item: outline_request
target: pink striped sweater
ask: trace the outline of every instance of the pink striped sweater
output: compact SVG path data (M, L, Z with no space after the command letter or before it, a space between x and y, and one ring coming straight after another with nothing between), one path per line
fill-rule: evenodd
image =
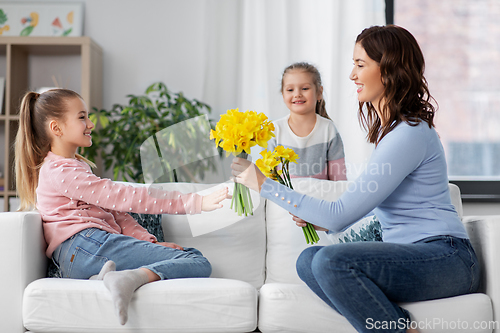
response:
M76 159L62 157L49 151L40 170L37 191L37 208L42 217L44 234L47 245L46 255L50 258L57 246L76 233L87 228L99 228L110 233L119 233L147 241L154 242L156 238L139 225L127 212L159 214L165 213L172 214L196 214L201 213L202 196L195 194L185 194L175 191L166 191L145 187L135 187L98 177L92 173L89 164Z

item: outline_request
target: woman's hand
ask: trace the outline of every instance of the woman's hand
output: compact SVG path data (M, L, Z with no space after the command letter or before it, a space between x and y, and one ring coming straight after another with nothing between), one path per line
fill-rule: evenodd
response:
M292 220L294 220L295 221L297 226L300 227L304 227L309 223L300 218L290 213L292 216ZM313 224L314 229L318 231L328 231L328 229L314 225L315 224L310 223L312 226Z
M235 157L231 165L233 178L234 181L243 185L259 193L261 189L262 185L266 179L266 176L259 170L257 166L248 160Z
M202 211L212 211L216 209L222 208L224 206L219 202L232 197L229 195L229 191L227 187L223 187L225 188L220 189L202 197Z
M157 242L159 243L155 243L166 247L174 248L172 249L184 250L184 248L183 247L179 245L174 243L164 242Z

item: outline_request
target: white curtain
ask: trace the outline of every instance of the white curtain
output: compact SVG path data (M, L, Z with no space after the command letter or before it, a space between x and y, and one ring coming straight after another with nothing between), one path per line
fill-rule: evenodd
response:
M281 78L284 68L294 62L305 61L317 66L321 74L327 111L335 123L344 141L349 178L355 176L364 164L371 151L372 147L366 143L365 133L358 124L355 86L348 77L352 67L352 53L356 36L366 27L385 24L385 0L206 0L205 5L205 44L202 50L206 56L203 100L213 107L212 117L216 119L228 109L238 108L243 111L252 110L263 112L272 120L286 115L288 111L282 100L280 89Z

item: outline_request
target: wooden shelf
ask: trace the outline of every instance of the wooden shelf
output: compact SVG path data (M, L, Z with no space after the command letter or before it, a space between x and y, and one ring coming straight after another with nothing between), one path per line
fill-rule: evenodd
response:
M102 108L102 49L89 37L0 37L0 57L5 57L6 61L5 76L5 111L0 116L0 125L4 130L5 153L3 159L0 155L0 162L3 166L4 174L4 190L0 192L0 198L4 199L3 211L10 211L9 198L16 196L14 176L14 156L13 145L18 126L18 112L20 100L27 90L41 87L32 87L30 80L30 71L33 67L32 58L37 56L50 57L80 57L80 74L80 88L78 92L86 102L90 111L93 107ZM72 72L67 74L73 76L76 74Z

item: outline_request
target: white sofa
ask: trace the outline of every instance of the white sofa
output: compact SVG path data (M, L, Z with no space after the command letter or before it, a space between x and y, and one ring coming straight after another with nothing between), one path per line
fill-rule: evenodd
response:
M118 323L109 293L101 281L45 278L47 259L44 254L44 245L40 215L35 212L0 213L0 261L2 272L0 276L0 333L45 332L88 332L97 333L120 332L211 332L216 333L227 332L236 333L251 332L257 329L264 333L287 332L319 333L324 332L356 332L342 316L327 306L300 281L295 271L295 259L306 246L302 232L292 221L288 213L276 205L261 198L253 191L254 214L224 228L195 237L191 233L190 224L193 228L199 222L209 225L217 221L232 221L236 215L229 207L229 202L220 210L199 215L202 220L190 220L193 216L163 216L163 228L166 239L184 246L197 247L213 264L212 277L205 279L183 279L159 281L145 285L136 291L129 309L129 320L124 327ZM466 217L464 222L480 258L483 271L481 293L403 305L412 315L421 332L491 332L500 316L500 259L495 257L500 254L500 217ZM334 201L345 188L345 183L303 179L294 182L296 190ZM170 184L170 188L188 192L211 190L212 185L190 184ZM454 204L461 215L462 209L458 187L450 185ZM320 233L321 245L332 244L324 233Z

